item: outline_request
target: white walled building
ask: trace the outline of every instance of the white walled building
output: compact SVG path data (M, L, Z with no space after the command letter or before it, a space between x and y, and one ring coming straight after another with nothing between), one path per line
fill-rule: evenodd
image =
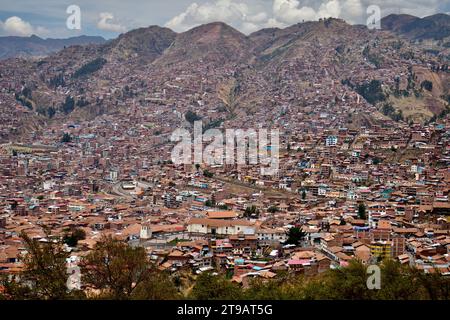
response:
M218 219L198 218L192 218L188 223L187 229L189 233L196 234L223 235L223 236L230 235L244 234L245 235L255 235L255 227L254 223L247 220L222 220Z

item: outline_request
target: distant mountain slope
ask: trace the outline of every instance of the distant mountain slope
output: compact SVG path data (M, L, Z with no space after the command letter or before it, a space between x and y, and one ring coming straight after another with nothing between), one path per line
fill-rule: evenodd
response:
M44 56L55 52L69 46L74 45L99 44L103 43L106 41L103 37L97 36L81 36L64 39L51 39L53 38L43 39L35 35L28 37L18 37L14 36L0 37L0 59L5 59L13 57L23 57Z
M178 34L168 28L164 28L157 26L151 26L149 27L136 29L120 35L120 36L104 45L105 49L108 53L110 60L111 58L119 61L124 60L132 59L137 57L142 60L146 60L147 63L154 60L159 56L170 46Z
M228 62L237 62L248 57L252 45L250 39L239 31L224 23L220 22L211 23L199 26L178 35L175 40L158 62L163 65L182 62L187 63L195 61L205 61L205 60L217 62L221 64Z
M441 40L450 36L450 16L446 14L437 14L422 18L404 14L396 15L398 14L392 14L385 17L381 20L381 27L384 29L390 30L396 33L396 34L404 36L412 40L421 40L428 39Z
M220 21L199 26L182 33L175 33L169 29L156 26L134 30L123 34L117 38L100 45L71 46L41 59L16 59L13 64L9 60L0 61L0 115L12 123L10 130L4 133L4 140L16 133L17 128L27 128L27 123L79 121L90 120L100 115L108 114L137 105L147 107L150 113L155 105L168 106L161 115L165 124L171 125L190 109L195 109L197 114L204 114L217 126L216 120L237 119L243 123L255 118L270 122L287 113L289 108L296 114L311 112L318 106L341 106L343 112L354 114L356 109L366 112L351 125L368 125L387 119L423 122L445 114L450 97L448 62L443 55L428 53L421 44L401 39L397 34L383 30L370 30L364 26L347 24L344 20L331 18L313 22L299 23L283 29L274 28L261 30L247 36ZM407 30L404 26L415 21L429 20L406 16L399 19L392 16L383 22L393 30ZM430 20L445 26L445 15Z

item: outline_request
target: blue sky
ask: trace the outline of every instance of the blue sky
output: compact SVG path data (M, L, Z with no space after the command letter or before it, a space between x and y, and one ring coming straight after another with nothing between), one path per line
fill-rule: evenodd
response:
M178 32L184 31L197 25L214 21L223 21L247 34L265 27L284 27L298 22L332 16L342 18L351 23L365 23L368 16L366 12L368 6L376 5L380 8L382 16L392 13L405 13L423 17L424 16L440 12L450 12L450 0L291 0L145 0L15 0L0 0L0 36L11 35L25 36L36 34L42 37L62 38L84 34L91 35L100 35L106 38L112 38L123 32L140 27L152 25L166 26ZM69 15L65 11L69 5L78 5L81 11L81 30L71 30L66 27L66 20Z

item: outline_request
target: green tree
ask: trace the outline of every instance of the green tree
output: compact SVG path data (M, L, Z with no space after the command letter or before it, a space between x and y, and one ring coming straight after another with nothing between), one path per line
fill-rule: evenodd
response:
M381 164L379 163L381 162L380 158L375 157L372 159L372 163L375 165Z
M76 247L79 240L83 240L86 238L86 234L84 230L80 228L77 228L70 233L66 233L63 238L63 242L67 244L68 246L72 247Z
M243 298L243 292L239 285L228 280L224 276L220 275L214 275L209 272L202 272L197 278L194 286L189 296L190 298L200 300L238 300Z
M148 278L150 266L144 247L132 247L118 240L111 237L103 237L89 254L83 258L80 264L83 282L87 287L100 290L106 297L110 297L114 299L129 299L132 295L135 289Z
M208 178L212 178L214 175L213 173L207 170L204 170L203 175Z
M106 59L100 57L93 60L85 64L73 73L73 78L77 78L81 77L86 76L99 70L107 63Z
M244 217L251 218L249 217L255 216L259 216L259 211L256 206L252 205L247 207L246 208L244 212Z
M421 84L421 88L425 88L428 91L432 91L433 85L433 83L432 82L428 80L423 80Z
M367 102L371 104L375 104L378 102L386 100L386 97L382 89L381 82L378 80L371 80L370 82L361 84L357 86L356 91L365 98Z
M339 300L368 300L373 299L375 292L374 290L369 290L367 286L367 278L366 267L360 262L352 259L347 267L336 269L331 269L319 277L308 281L303 290L303 298L308 299L320 300L324 299Z
M155 268L152 268L149 273L148 277L134 290L131 296L131 299L136 300L173 300L181 298L181 296L168 273L159 271Z
M304 190L302 190L301 199L304 200L306 199L306 191Z
M424 292L424 298L432 300L450 300L450 280L448 276L444 276L437 270L431 273L424 273L423 271L415 269L414 272L419 283Z
M72 138L70 134L68 133L64 133L62 139L61 137L61 142L64 143L68 143L72 141Z
M53 118L56 113L56 109L52 106L50 106L47 110L47 115L50 119Z
M359 219L364 219L365 221L366 217L366 208L365 204L361 203L360 203L358 207L358 215Z
M286 244L292 244L297 245L306 237L306 233L300 228L296 227L291 227L287 233L288 238L285 243Z
M409 265L402 265L397 261L390 259L385 259L381 265L381 289L376 291L375 297L378 299L387 300L398 300L421 299L425 297L426 293L420 282L420 277L416 277L422 272L410 267Z
M191 110L188 110L185 115L185 118L189 123L193 124L194 122L202 119L202 117L197 115L196 113Z
M61 241L52 241L47 230L47 242L41 242L35 239L32 239L22 232L21 236L25 245L27 253L23 260L24 266L24 270L18 276L11 279L3 279L2 284L5 288L6 295L13 299L41 299L45 300L49 299L68 299L76 297L79 298L84 296L78 291L69 292L67 286L68 275L66 265L66 260L69 256L69 253L65 251Z
M67 114L68 114L74 110L75 105L75 101L73 97L71 96L66 96L65 102L63 104L61 108L64 113Z
M273 300L288 299L293 298L286 293L286 284L280 280L268 281L263 281L259 278L254 278L250 283L249 288L245 292L246 299L253 300Z

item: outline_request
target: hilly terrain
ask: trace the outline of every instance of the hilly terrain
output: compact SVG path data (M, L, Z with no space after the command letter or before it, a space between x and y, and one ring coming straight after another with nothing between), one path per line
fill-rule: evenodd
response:
M64 39L51 39L53 38L43 39L35 35L28 37L20 37L14 36L0 37L0 59L19 57L27 58L28 57L42 57L58 51L66 47L74 45L100 44L106 42L104 38L97 36L81 36Z
M403 25L418 20L413 17L403 17L400 22L388 16L383 22L392 30L369 30L365 26L351 25L340 19L323 19L319 21L299 23L284 29L273 28L260 30L248 36L221 22L209 23L181 33L155 26L133 30L105 43L71 46L49 56L38 59L18 59L12 64L5 60L0 63L0 108L4 122L11 124L2 130L0 139L7 141L12 137L30 129L45 128L53 123L90 121L103 114L114 114L135 108L156 116L158 121L168 128L182 124L185 114L190 113L190 119L201 118L211 127L227 123L241 127L250 121L270 124L276 122L288 126L289 121L301 121L303 115L320 110L337 110L336 121L342 121L349 126L367 126L385 123L387 119L396 122L426 122L447 114L449 99L448 57L442 53L438 54L395 34L407 30Z
M443 40L450 37L450 16L442 13L420 18L405 14L392 14L385 17L381 20L381 27L384 29L390 30L411 40L424 40L428 39L437 40Z
M198 62L200 61L216 63L216 62L223 63L230 61L234 62L247 60L251 54L252 43L249 38L237 30L221 22L217 22L199 26L178 35L170 46L156 63L163 65L170 65L182 63Z

